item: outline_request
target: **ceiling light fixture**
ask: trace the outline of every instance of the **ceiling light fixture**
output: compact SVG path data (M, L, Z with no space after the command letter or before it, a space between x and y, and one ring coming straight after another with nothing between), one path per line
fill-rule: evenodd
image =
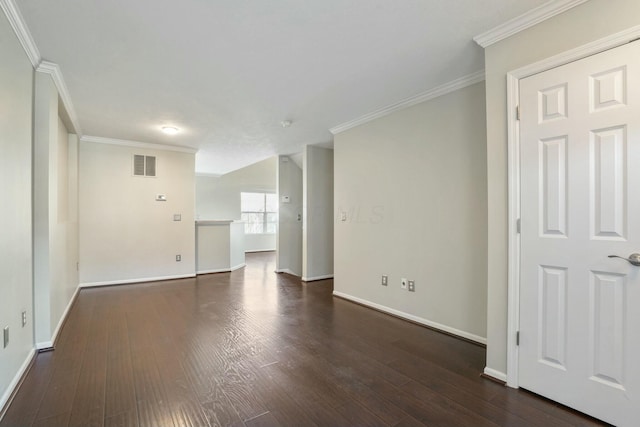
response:
M285 120L281 122L281 126L284 128L287 128L291 126L292 122L293 121L287 120Z
M179 129L175 127L171 126L163 126L161 129L163 133L170 135L174 135L178 133Z

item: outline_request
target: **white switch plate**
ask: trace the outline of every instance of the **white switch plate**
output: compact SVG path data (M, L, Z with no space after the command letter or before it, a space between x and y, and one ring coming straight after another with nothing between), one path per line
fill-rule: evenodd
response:
M401 281L401 288L406 290L407 288L407 284L408 282L406 278L402 278Z
M282 197L281 195L281 202L284 203L290 203L290 196L283 195Z
M341 221L343 221L343 222L347 220L347 213L343 211L342 213L341 211Z

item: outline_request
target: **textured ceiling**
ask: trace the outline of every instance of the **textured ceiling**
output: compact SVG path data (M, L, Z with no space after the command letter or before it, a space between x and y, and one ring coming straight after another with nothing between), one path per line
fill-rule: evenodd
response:
M60 65L84 135L199 148L196 163L197 172L223 174L273 155L299 152L305 144L330 143L332 127L484 68L482 49L472 41L472 37L544 3L545 0L184 0L120 0L98 1L66 0L15 0L44 59ZM175 125L182 131L169 137L158 131L162 125ZM279 123L290 119L293 125L284 129Z

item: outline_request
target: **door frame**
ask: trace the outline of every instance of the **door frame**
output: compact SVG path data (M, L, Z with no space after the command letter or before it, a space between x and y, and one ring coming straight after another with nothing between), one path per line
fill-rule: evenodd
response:
M507 123L508 138L507 142L508 166L508 283L507 342L507 386L519 389L519 375L517 333L520 327L519 317L520 293L520 235L518 231L518 221L520 217L520 131L517 109L520 103L519 83L521 79L570 63L628 43L640 38L640 25L638 25L595 41L514 70L507 73L507 110L508 114Z

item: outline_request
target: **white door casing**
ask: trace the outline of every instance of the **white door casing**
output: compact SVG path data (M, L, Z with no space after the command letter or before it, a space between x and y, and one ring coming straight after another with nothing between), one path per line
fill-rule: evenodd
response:
M612 254L624 256L640 251L640 189L633 184L640 183L640 43L632 43L520 80L520 194L521 198L520 275L520 343L518 363L519 385L557 401L617 425L631 425L640 415L640 327L640 268L620 259L607 258Z

